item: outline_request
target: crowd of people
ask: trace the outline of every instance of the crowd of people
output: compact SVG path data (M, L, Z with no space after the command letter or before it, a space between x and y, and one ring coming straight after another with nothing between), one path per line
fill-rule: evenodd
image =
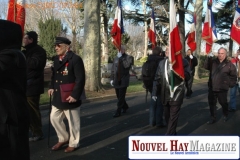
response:
M38 34L34 31L27 32L23 38L21 28L18 24L3 20L0 20L0 74L5 75L0 78L0 139L1 145L0 153L3 158L10 159L19 159L29 160L29 142L39 141L44 138L41 116L39 105L40 96L44 91L44 69L47 57L46 52L37 42L38 38ZM59 141L51 148L52 152L58 150L67 145L64 152L68 153L74 151L79 147L80 137L80 108L84 92L85 80L85 72L83 59L70 50L71 41L64 37L56 37L54 44L56 54L53 58L52 73L48 94L52 99L52 103L50 117L51 123L56 132ZM149 91L151 94L151 103L149 107L149 125L155 127L167 127L166 135L177 135L176 130L181 107L184 98L190 99L193 92L192 87L195 71L198 61L189 48L187 51L187 56L182 59L184 74L184 78L174 73L170 75L169 58L169 50L167 46L164 52L161 47L154 47L152 55L148 55L148 60L157 64L152 75L152 83ZM223 118L225 122L228 120L228 112L232 112L236 111L236 95L240 90L240 82L237 80L240 76L240 50L237 50L232 59L228 58L226 48L220 47L215 58L211 53L205 61L204 68L209 70L208 93L208 98L210 117L208 124L212 124L216 122L216 106L217 100L222 107ZM126 53L126 46L122 45L112 64L110 83L115 89L117 100L116 111L113 117L120 117L122 113L126 113L129 108L125 98L130 79L129 71L134 62L133 57ZM177 87L172 96L170 88L170 83L171 75ZM65 117L68 121L69 130L67 130L64 121ZM230 87L230 105L228 105L228 91ZM29 131L31 135L29 138Z

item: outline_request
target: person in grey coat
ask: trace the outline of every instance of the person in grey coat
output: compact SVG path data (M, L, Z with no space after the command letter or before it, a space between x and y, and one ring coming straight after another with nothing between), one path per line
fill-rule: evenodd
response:
M117 117L121 116L121 112L123 109L123 113L127 113L126 112L129 107L127 103L126 102L125 97L127 88L129 85L130 76L129 71L131 69L131 65L133 65L133 57L125 53L125 49L126 49L124 45L121 46L121 51L120 51L115 59L114 59L111 71L111 82L110 80L111 85L115 88L115 92L118 100L117 105L117 109L113 117Z
M27 77L26 72L26 60L24 55L21 51L22 37L22 31L20 25L9 21L4 20L0 20L0 78L0 142L0 159L3 160L17 160L15 159L30 160L29 145L28 137L29 131L29 112L27 104L26 91L26 81Z

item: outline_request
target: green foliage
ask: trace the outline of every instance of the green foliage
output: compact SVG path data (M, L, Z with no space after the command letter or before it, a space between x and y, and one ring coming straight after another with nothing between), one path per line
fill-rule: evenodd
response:
M49 19L44 22L41 19L38 24L39 26L39 44L46 50L47 54L47 58L50 59L51 59L52 56L55 55L54 43L55 39L56 36L60 36L62 32L66 32L66 29L64 30L60 19L57 19L53 17L50 18L52 19Z
M108 63L112 63L117 54L117 52L118 52L116 48L113 44L114 43L110 42L108 47L110 48L108 48L109 52L109 58ZM129 42L130 38L130 36L126 33L125 32L122 36L121 43L125 45L126 45L127 48L127 43Z
M145 63L146 62L148 57L142 57L140 60L141 63Z

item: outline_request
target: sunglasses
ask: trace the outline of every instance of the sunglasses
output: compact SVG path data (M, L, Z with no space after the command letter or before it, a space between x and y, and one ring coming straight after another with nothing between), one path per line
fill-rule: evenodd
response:
M64 45L62 44L55 44L54 47L59 47L59 48Z

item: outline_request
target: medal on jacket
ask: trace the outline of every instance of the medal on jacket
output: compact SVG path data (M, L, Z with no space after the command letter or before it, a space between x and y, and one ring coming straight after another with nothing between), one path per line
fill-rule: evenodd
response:
M68 69L67 71L68 62L65 64L65 68L63 72L62 71L63 75L64 76L68 75Z

